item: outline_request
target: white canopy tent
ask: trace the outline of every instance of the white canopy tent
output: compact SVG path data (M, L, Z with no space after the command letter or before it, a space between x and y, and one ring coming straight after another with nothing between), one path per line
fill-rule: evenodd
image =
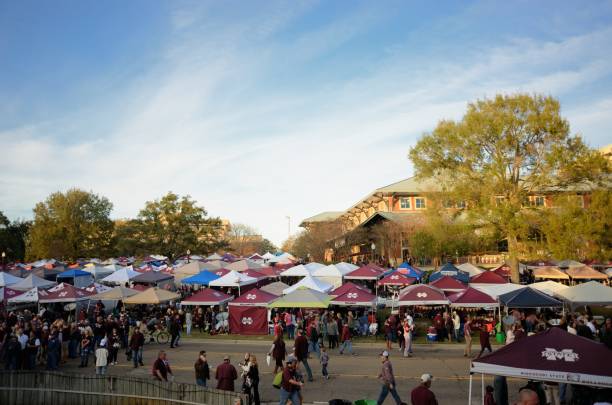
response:
M299 264L301 265L294 266L280 273L280 276L287 277L303 277L312 275L312 271L308 269L305 265Z
M216 253L214 253L205 258L207 259L205 260L212 261L217 260L221 260L222 258L222 256Z
M504 284L470 284L470 286L479 290L492 297L497 300L499 296L509 292L524 288L524 286L517 284L509 283Z
M267 261L268 260L276 256L270 252L266 252L266 253L262 255L263 259Z
M15 284L11 285L11 289L22 291L30 290L37 287L43 289L50 288L56 285L56 283L51 281L46 280L35 275L31 274L26 278L21 280Z
M96 265L88 266L84 267L83 270L91 274L94 278L94 280L99 280L104 278L115 272L117 270L114 268L121 268L121 266L113 265L106 266L100 266Z
M353 264L345 262L340 262L333 265L335 266L339 269L346 274L359 268L360 267Z
M536 289L550 296L554 296L558 293L569 288L569 287L561 283L550 280L546 280L548 281L543 281L534 283L529 285L529 287Z
M471 263L467 262L456 266L458 269L466 272L469 273L470 277L472 277L482 273L484 270L476 266Z
M315 262L311 262L304 265L304 267L305 267L311 272L320 268L325 267L323 264Z
M343 277L347 274L355 270L346 263L339 263L337 264L331 264L327 266L318 269L312 272L312 276L324 282L332 284L334 287L338 287L342 285Z
M236 271L231 271L223 276L215 280L209 282L209 287L235 287L239 288L239 295L241 287L257 283L257 279Z
M41 296L49 295L45 291L37 287L35 287L19 295L8 299L8 304L21 304L34 303L38 303Z
M14 276L9 273L5 272L0 272L0 287L10 286L17 283L23 280L19 277Z
M555 295L559 298L570 303L574 308L583 305L607 306L612 305L612 288L595 281L590 281L585 283L579 284L558 292Z
M132 266L127 266L117 271L102 279L101 281L106 283L119 284L123 284L128 282L135 277L142 274L133 270Z
M301 280L297 283L287 289L283 290L283 294L288 294L292 292L301 288L306 288L317 291L323 293L327 293L334 289L334 285L325 282L308 275Z

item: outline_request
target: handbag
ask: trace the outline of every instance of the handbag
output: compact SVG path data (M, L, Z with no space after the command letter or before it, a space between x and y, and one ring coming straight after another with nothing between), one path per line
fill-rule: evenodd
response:
M267 366L270 367L271 363L271 358L270 354L267 354L266 359Z
M274 388L281 389L282 377L283 372L281 371L276 374L273 380L273 384L272 384Z

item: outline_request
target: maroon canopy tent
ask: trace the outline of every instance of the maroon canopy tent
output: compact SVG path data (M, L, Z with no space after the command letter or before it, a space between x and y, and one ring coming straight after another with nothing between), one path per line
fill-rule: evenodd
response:
M465 284L453 277L445 275L430 283L430 285L435 287L445 292L458 292L463 291L468 287Z
M449 304L449 301L442 290L432 286L423 284L419 284L415 285L412 285L404 289L400 294L398 302L398 306L407 306L420 305L424 306L433 305L445 305Z
M224 276L225 275L231 271L225 268L219 268L221 269L212 270L208 270L212 273L220 277Z
M278 297L274 295L258 289L253 289L229 303L229 326L232 333L248 335L264 335L268 333L268 312L267 305Z
M339 296L345 293L354 288L357 288L363 291L370 293L371 291L368 289L362 286L357 285L351 282L347 282L332 291L332 292L328 294L334 296Z
M378 280L383 277L384 273L384 269L380 269L371 265L367 265L359 268L345 275L343 279L350 280Z
M233 297L219 291L209 288L205 288L200 290L193 295L181 301L181 305L193 305L210 306L221 305L233 299Z
M493 308L498 306L497 301L492 297L474 288L470 287L463 291L453 294L448 297L451 303L451 307L476 308Z
M378 285L399 286L405 286L412 285L416 280L416 278L406 276L397 272L395 272L388 275L382 279L378 281Z
M517 341L472 362L470 372L553 382L603 387L612 387L612 351L600 343L581 337L573 335L559 328L554 327L546 331Z
M93 293L89 292L84 289L78 288L66 283L62 283L57 286L47 291L48 294L39 298L39 303L51 303L74 302L88 300Z
M354 285L352 287L342 294L333 299L330 303L330 305L347 306L359 306L372 307L376 305L377 297L374 295Z
M474 276L470 279L470 283L479 284L504 284L508 283L506 278L492 271L486 271Z

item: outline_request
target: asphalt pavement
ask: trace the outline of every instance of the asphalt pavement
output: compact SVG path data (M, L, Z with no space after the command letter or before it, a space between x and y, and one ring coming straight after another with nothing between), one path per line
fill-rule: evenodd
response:
M235 340L183 338L179 347L174 349L154 343L145 346L144 355L145 367L133 368L132 362L127 362L124 352L119 354L119 364L109 366L108 374L150 377L151 366L157 355L158 351L162 349L166 351L177 382L195 383L194 370L193 366L200 350L206 350L213 377L214 367L221 362L224 355L229 355L234 366L241 361L245 353L249 352L257 356L260 367L260 393L262 402L278 403L279 391L272 386L272 368L266 365L266 356L272 341L252 340ZM432 388L440 404L467 404L469 384L469 359L463 357L463 346L443 344L415 344L413 357L403 358L395 344L390 356L397 382L398 391L402 401L410 404L410 391L419 384L419 378L424 373L431 373L434 377ZM384 342L358 344L354 345L355 356L339 354L337 350L330 350L329 372L330 380L322 379L320 362L313 353L309 363L314 375L314 382L306 382L303 390L304 403L326 402L335 398L353 401L360 399L377 399L380 389L380 385L377 379L381 365L379 353L386 348ZM66 371L95 373L92 360L87 370L77 368L78 358L61 367ZM472 403L481 403L481 377L474 375ZM524 384L523 380L509 379L510 404L514 402L519 387ZM485 378L483 383L492 385L492 378ZM384 404L394 404L391 395ZM240 389L240 381L236 381L236 389ZM214 379L208 383L216 384ZM288 349L291 344L287 342Z

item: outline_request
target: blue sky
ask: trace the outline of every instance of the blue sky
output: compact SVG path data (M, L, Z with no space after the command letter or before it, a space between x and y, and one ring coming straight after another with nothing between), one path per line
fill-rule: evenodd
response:
M30 218L33 205L52 192L77 186L107 196L115 205L113 217L135 216L146 200L157 198L169 191L191 195L213 215L252 225L277 244L287 237L287 216L291 216L294 231L300 220L321 211L346 209L370 190L413 175L407 152L421 134L432 129L443 118L461 118L467 102L505 92L538 92L558 97L574 132L579 133L595 148L612 142L612 2L517 1L513 2L311 1L226 1L222 2L116 1L0 2L0 209L12 218Z

